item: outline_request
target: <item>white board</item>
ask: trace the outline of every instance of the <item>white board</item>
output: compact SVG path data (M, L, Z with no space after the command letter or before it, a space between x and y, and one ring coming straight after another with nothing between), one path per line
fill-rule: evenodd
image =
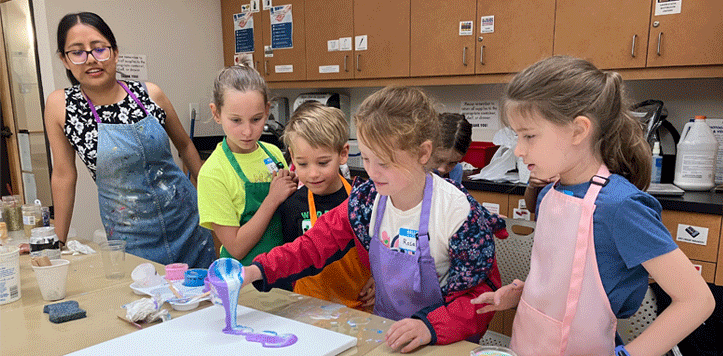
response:
M253 355L336 355L357 344L357 338L245 307L239 305L237 311L239 325L251 327L256 333L271 331L281 334L295 334L299 340L291 346L279 348L265 348L259 343L246 341L245 337L240 335L228 335L221 332L225 325L224 308L218 305L213 306L116 338L70 354L71 355L99 355L126 354L131 348L144 355L224 355L238 354Z

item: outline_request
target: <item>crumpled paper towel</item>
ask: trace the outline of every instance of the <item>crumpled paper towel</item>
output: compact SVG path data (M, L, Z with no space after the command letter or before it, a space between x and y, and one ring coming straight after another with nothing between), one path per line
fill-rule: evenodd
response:
M166 309L161 309L160 306L164 303L159 296L154 296L156 297L143 298L127 304L123 306L126 310L126 318L134 322L144 321L149 323L159 319L162 321L168 321L171 317L169 313Z
M63 251L64 254L71 253L73 255L86 254L92 254L97 252L90 247L76 240L71 240L66 243L66 246L69 252Z

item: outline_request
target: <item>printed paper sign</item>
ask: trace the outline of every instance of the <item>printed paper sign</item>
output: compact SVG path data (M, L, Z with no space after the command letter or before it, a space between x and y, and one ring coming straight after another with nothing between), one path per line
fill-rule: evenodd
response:
M489 101L462 101L460 113L469 121L473 128L484 129L490 129L497 130L499 127L499 102L495 100L491 100Z
M273 50L271 46L267 45L265 46L264 47L264 57L267 58L273 57Z
M241 11L242 13L246 13L250 12L251 6L250 4L245 4L241 6Z
M531 213L526 209L513 208L513 219L528 220L529 222Z
M250 0L250 5L249 3L250 8L250 12L255 13L261 12L260 11L259 0Z
M265 10L269 10L272 6L272 0L262 0L262 9Z
M146 59L146 55L119 54L116 66L116 76L118 80L129 79L143 81L147 81L148 79Z
M355 49L356 51L360 51L367 50L368 41L367 36L368 35L361 35L359 36L355 36Z
M259 69L255 68L255 64L253 60L253 53L235 53L234 58L234 64L237 65L246 64L244 65L249 65L254 68L258 70Z
M481 17L480 26L480 33L493 33L494 31L494 15L490 16L483 16Z
M500 213L500 205L498 204L492 203L482 202L482 206L487 209L490 213L497 214L499 215Z
M246 13L233 14L234 31L235 37L235 52L237 53L254 52L254 25L252 13L246 11Z
M655 16L677 14L681 13L682 0L656 0L655 5Z
M705 246L707 244L708 228L689 225L682 224L678 224L678 227L676 237L676 241L691 243Z
M466 36L473 35L473 21L460 21L459 26L459 36Z
M339 39L340 52L341 51L351 51L352 49L352 38L350 37L343 37Z
M271 45L272 49L284 49L293 48L293 28L292 5L273 6L270 10L271 38Z
M275 68L275 73L292 73L293 71L293 65L276 65Z
M339 40L330 40L328 41L327 42L327 48L329 52L335 51L339 51Z
M693 265L695 269L700 273L698 274L702 274L702 265L696 264Z
M319 66L319 73L338 73L340 72L340 68L339 65L326 65L324 66Z
M717 184L723 184L723 119L717 118L707 118L706 122L713 132L715 137L719 144L717 155L716 163L715 182Z

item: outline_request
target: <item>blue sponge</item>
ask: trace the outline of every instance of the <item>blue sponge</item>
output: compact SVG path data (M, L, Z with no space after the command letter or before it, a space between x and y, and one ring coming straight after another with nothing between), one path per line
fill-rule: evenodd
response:
M61 323L69 321L86 317L86 311L79 308L79 305L77 301L66 301L47 305L44 306L43 312L49 314L49 320L54 323Z

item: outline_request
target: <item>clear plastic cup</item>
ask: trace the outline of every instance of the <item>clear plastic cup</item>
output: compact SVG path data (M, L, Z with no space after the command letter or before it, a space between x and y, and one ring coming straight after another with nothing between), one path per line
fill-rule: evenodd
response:
M126 241L122 240L110 240L100 244L101 254L106 278L113 279L122 279L125 275L125 253Z
M36 277L43 299L49 301L59 300L65 298L66 294L66 283L68 271L69 261L64 259L51 260L51 266L45 266L41 267L37 266L32 266L35 273Z

